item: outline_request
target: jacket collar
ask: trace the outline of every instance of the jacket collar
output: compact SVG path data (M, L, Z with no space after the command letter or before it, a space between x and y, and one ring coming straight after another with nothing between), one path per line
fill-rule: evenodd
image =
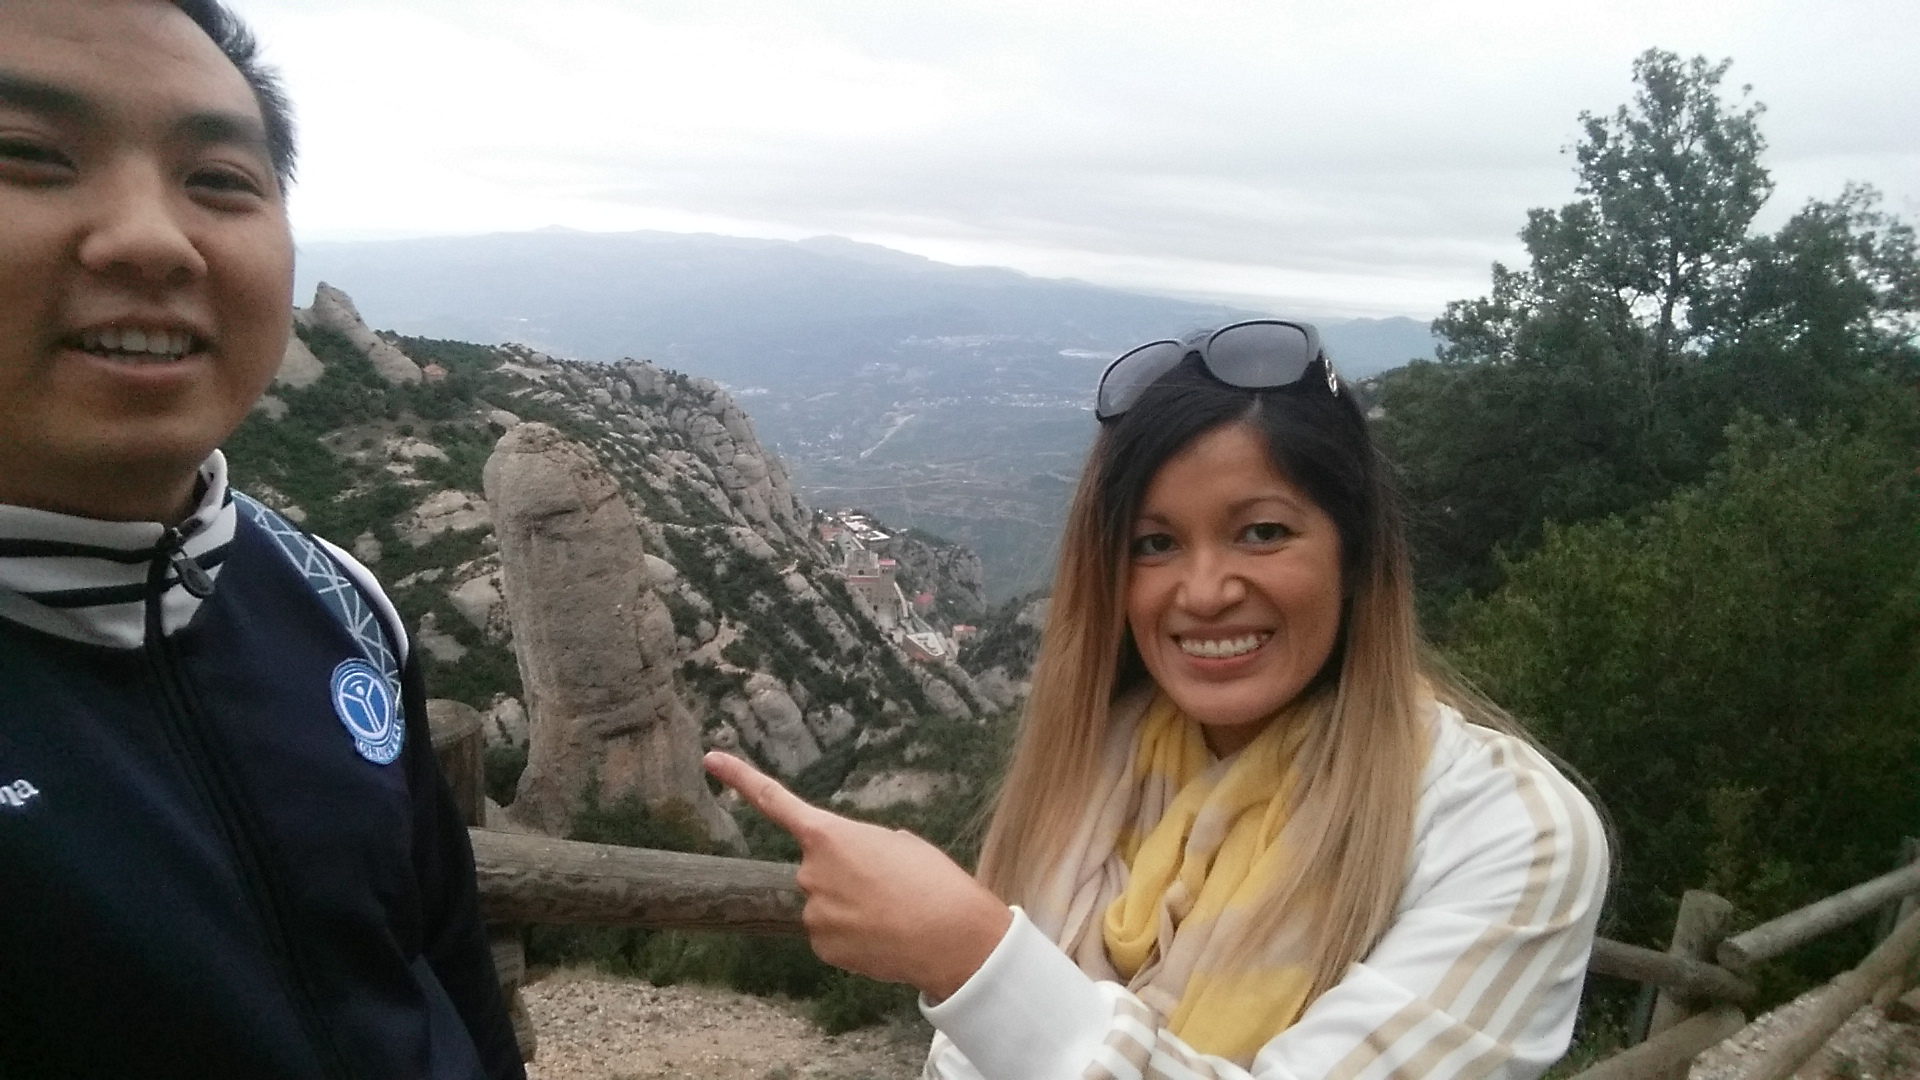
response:
M161 632L170 636L190 623L204 598L193 594L181 580L179 555L184 554L216 581L234 535L236 519L223 455L217 450L200 468L200 497L192 514L172 530L158 522L109 522L0 503L0 617L78 642L127 649L140 647L146 640L149 604L157 605Z

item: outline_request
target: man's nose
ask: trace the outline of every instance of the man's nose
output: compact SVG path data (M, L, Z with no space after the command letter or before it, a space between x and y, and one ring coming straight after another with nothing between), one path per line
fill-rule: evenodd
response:
M89 195L95 200L87 231L79 246L79 261L92 273L134 287L147 289L177 287L202 277L208 268L192 232L196 208L159 162L123 162L104 175Z

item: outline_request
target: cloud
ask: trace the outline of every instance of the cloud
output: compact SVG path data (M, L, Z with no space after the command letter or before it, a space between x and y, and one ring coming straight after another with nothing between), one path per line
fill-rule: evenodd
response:
M584 228L703 228L787 237L834 231L939 257L966 257L1130 286L1319 299L1351 312L1404 303L1409 314L1432 315L1446 299L1483 290L1489 261L1521 257L1515 236L1528 208L1571 198L1570 146L1581 110L1607 112L1628 98L1630 59L1648 45L1736 58L1731 80L1756 84L1788 208L1854 177L1881 184L1898 211L1920 196L1920 78L1891 31L1911 18L1884 0L1564 3L1194 0L1177 11L1142 0L1017 4L1007 0L666 2L662 0L333 0L242 0L291 86L303 118L306 164L294 211L302 234L489 231L561 224Z

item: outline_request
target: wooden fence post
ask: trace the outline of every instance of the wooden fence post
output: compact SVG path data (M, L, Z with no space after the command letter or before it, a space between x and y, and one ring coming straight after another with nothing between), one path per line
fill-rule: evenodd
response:
M1701 890L1687 890L1682 899L1671 944L1668 950L1669 955L1711 962L1720 942L1727 936L1735 911L1731 902L1715 894ZM1646 1036L1650 1039L1697 1014L1704 1002L1662 988L1655 997ZM1659 1080L1686 1080L1690 1063L1682 1060L1658 1074Z
M483 825L484 799L484 739L480 714L470 706L455 701L436 699L428 702L428 720L434 750L465 824L475 826Z
M525 980L525 958L522 926L506 924L492 924L487 927L497 973L507 998L510 1019L524 1061L533 1062L537 1046L537 1033L520 988Z
M428 719L434 751L465 824L473 828L484 824L485 791L484 776L485 743L482 720L478 711L463 703L442 699L428 701ZM525 976L524 950L519 926L495 923L487 927L497 973L524 1060L533 1061L536 1033L520 990Z
M1874 1005L1885 1013L1915 984L1920 973L1920 958L1908 963L1895 978L1891 979L1876 992L1873 1001ZM1881 929L1876 938L1883 940L1891 934L1892 930L1920 908L1920 895L1908 894L1895 905L1890 905L1883 914ZM1920 839L1906 837L1901 842L1899 865L1906 866L1920 861Z

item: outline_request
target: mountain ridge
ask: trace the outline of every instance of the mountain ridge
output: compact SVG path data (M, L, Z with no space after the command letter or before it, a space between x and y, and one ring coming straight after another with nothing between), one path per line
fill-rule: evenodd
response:
M299 313L279 379L228 445L235 484L348 548L379 574L418 642L432 693L477 709L503 771L490 786L498 802L528 802L520 821L561 836L584 803L638 796L654 811L724 842L738 837L713 811L695 766L701 745L743 750L784 777L807 780L815 796L871 801L876 779L900 771L922 739L945 739L943 724L972 731L1009 702L997 686L980 686L932 641L914 642L905 630L933 633L883 579L852 588L841 552L824 541L819 517L796 501L783 465L759 443L746 413L715 383L637 361L606 365L559 360L530 349L381 335L369 330L344 292L319 286L314 306ZM970 603L978 595L977 564L923 536L916 539L914 586ZM679 775L648 766L670 741ZM509 758L532 762L517 778Z
M302 245L298 279L305 290L326 279L367 298L369 319L402 333L451 337L485 344L518 341L563 356L599 361L634 356L679 362L697 344L688 372L735 384L746 362L779 360L782 350L805 357L796 327L835 326L871 331L871 337L841 343L851 348L883 349L903 335L1043 333L1058 346L1116 352L1136 342L1204 325L1265 314L1243 305L1152 294L991 266L959 266L844 237L824 235L793 241L704 233L541 231L363 241L323 241ZM1322 318L1333 346L1357 327L1371 328L1378 343L1353 342L1338 360L1359 376L1432 354L1432 339L1417 319ZM754 323L749 306L732 303L751 296L768 306ZM722 329L712 307L725 304L736 322ZM811 315L790 306L797 302L819 303ZM844 290L861 284L878 292L848 295Z
M637 357L714 381L740 400L751 400L759 437L786 461L798 491L819 505L860 504L901 526L926 528L974 548L986 565L991 600L1000 601L1045 585L1068 486L1092 437L1091 391L1107 360L1131 345L1255 314L1241 309L1030 276L1006 268L958 267L837 236L792 241L658 232L603 234L563 231L306 246L299 266L303 281L323 275L362 297L368 319L406 334L480 342L518 342L545 354L601 362ZM1433 352L1429 329L1405 319L1328 321L1322 331L1339 370L1350 379Z

